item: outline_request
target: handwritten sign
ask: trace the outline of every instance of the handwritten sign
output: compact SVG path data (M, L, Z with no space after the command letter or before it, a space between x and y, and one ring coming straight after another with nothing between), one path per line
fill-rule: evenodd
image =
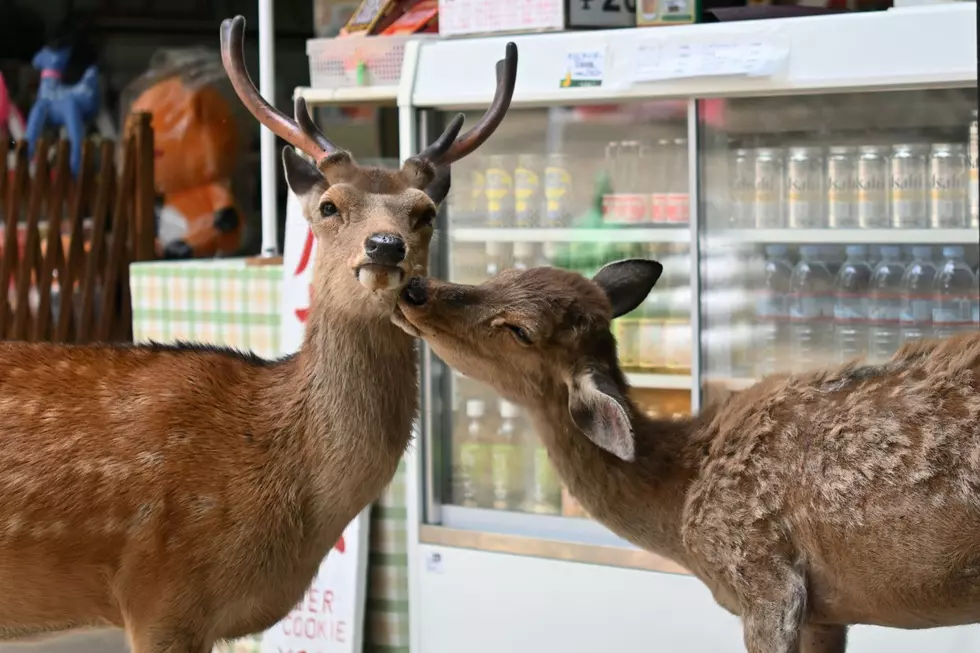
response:
M360 653L362 648L364 609L367 576L369 506L349 524L328 556L321 564L317 574L303 598L284 619L261 635L261 653ZM281 351L285 354L297 351L302 344L313 294L313 272L316 255L317 243L301 211L298 199L290 192L287 199L287 214L283 256Z
M604 52L600 50L568 52L566 58L566 72L559 86L564 87L601 86L604 75Z
M637 45L633 82L649 82L687 78L727 76L771 76L788 58L788 48L758 39L741 41L698 43L677 43L665 42L661 39L640 39Z

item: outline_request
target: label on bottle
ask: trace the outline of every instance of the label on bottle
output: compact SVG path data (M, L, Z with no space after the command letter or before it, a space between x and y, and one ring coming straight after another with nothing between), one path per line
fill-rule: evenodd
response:
M565 168L554 166L548 166L545 170L545 186L546 212L543 226L550 227L559 227L564 226L568 216L569 209L571 181L569 173Z
M648 222L650 210L649 203L649 196L636 194L605 194L603 198L602 205L603 221L608 224L636 224Z
M902 305L900 315L900 321L903 326L909 326L920 325L924 327L928 327L932 321L933 315L933 308L934 302L932 296L926 295L922 296L916 295L905 295L902 299Z
M665 222L672 224L686 224L689 220L689 197L687 193L671 193L666 196L666 211Z
M486 481L489 468L489 451L485 444L477 442L464 442L459 445L459 467L457 480L460 494L458 500L460 504L469 507L475 507L479 501L480 488Z
M834 310L832 306L833 296L828 296L821 293L804 293L799 292L789 295L789 316L792 321L813 321L834 315Z
M517 445L509 443L493 443L491 447L491 485L494 509L510 509L514 502L515 489L522 483L520 464L520 450Z
M933 321L936 326L953 326L970 324L973 318L972 297L966 294L959 295L945 295L937 299L933 309Z
M485 194L487 202L487 227L502 227L509 226L510 216L513 206L513 181L510 174L506 170L499 168L491 168L486 171L485 180Z
M655 224L662 224L668 222L668 195L665 193L655 193L650 195L650 208L651 222Z
M869 313L869 305L868 298L863 295L848 293L837 293L836 300L833 313L835 321L842 322L861 322L867 320Z
M515 172L515 184L514 188L515 206L515 227L530 227L534 226L537 210L537 201L539 197L540 181L536 173L528 168L518 168Z
M868 315L869 319L874 323L882 325L897 324L901 319L903 304L900 295L875 293L869 302Z
M756 317L770 321L775 321L786 318L788 314L788 298L782 294L768 289L759 292L756 297Z

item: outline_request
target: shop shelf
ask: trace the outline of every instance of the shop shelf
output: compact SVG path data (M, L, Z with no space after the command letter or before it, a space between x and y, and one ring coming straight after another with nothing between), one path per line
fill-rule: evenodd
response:
M452 240L459 242L588 242L601 243L632 242L655 243L690 243L691 233L687 226L679 227L647 228L564 229L528 228L451 228L449 232Z

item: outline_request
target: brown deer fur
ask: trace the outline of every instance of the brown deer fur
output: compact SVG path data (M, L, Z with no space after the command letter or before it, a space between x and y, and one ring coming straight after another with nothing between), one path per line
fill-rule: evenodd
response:
M506 272L480 286L462 286L430 280L412 280L398 304L408 330L421 335L443 360L528 410L560 476L590 514L629 541L681 563L707 584L722 607L742 617L749 653L842 653L848 624L919 628L980 622L980 333L967 333L942 342L911 343L880 367L852 364L808 374L771 376L686 420L650 420L629 399L627 383L619 367L609 321L640 304L663 269L652 261L632 260L608 265L591 280L554 267Z
M295 605L345 527L388 484L409 441L417 406L417 370L414 340L390 322L400 289L412 274L425 274L435 208L449 190L448 164L473 150L488 137L509 105L516 68L516 50L510 46L506 66L498 66L498 92L491 112L466 136L456 139L462 120L454 120L447 134L397 172L358 166L314 129L300 101L295 123L262 102L240 62L243 18L222 25L223 56L237 90L259 119L319 160L314 167L287 147L283 154L286 176L318 240L311 308L301 351L275 362L225 349L190 345L100 346L0 343L0 640L81 627L111 625L126 628L134 653L206 653L217 640L251 634L273 625Z

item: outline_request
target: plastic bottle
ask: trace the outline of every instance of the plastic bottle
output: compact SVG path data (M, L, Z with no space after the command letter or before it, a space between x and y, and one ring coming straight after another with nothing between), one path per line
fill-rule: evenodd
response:
M562 493L561 482L549 458L547 451L540 439L532 433L526 420L517 418L524 437L525 447L528 455L529 489L526 505L527 511L540 514L560 514L562 507Z
M522 441L519 423L520 413L519 407L505 400L500 400L499 405L501 421L495 438L491 446L491 472L492 508L500 510L512 510L521 505L524 486L523 461L521 454Z
M820 259L820 250L818 246L805 245L800 247L801 258L794 269L790 284L789 302L790 314L790 345L793 369L800 371L816 367L824 363L832 342L833 290L833 278L826 266Z
M465 403L467 424L458 447L458 457L454 481L456 492L456 503L463 506L476 507L484 503L489 482L490 460L486 430L485 402L481 400L471 399Z
M526 270L535 266L535 248L533 243L529 242L515 242L513 250L513 257L512 268L519 270Z
M874 362L884 362L893 355L901 343L900 324L902 309L902 295L905 267L901 261L901 248L897 246L881 246L879 252L881 258L874 269L870 284L869 321L869 359Z
M912 248L912 261L907 267L903 277L902 310L900 319L901 339L902 343L932 337L933 331L934 284L937 271L936 266L932 260L932 248L928 246L917 246Z
M965 330L973 330L973 304L977 291L977 278L964 260L964 248L960 246L949 246L942 249L944 262L938 269L934 284L935 296L933 311L933 321L936 338L946 338Z
M756 376L763 376L780 371L789 350L788 333L790 280L793 274L793 268L788 258L788 248L784 245L770 245L765 248L766 259L764 264L763 277L756 299L756 322L758 342L761 350L757 352L756 367Z
M506 268L506 257L505 244L498 241L487 241L485 249L486 268L485 275L486 280L494 277Z
M845 362L867 354L869 339L868 333L869 299L868 294L872 270L867 261L867 248L862 245L850 245L845 248L847 257L837 275L834 314L834 332L835 352L839 362Z

